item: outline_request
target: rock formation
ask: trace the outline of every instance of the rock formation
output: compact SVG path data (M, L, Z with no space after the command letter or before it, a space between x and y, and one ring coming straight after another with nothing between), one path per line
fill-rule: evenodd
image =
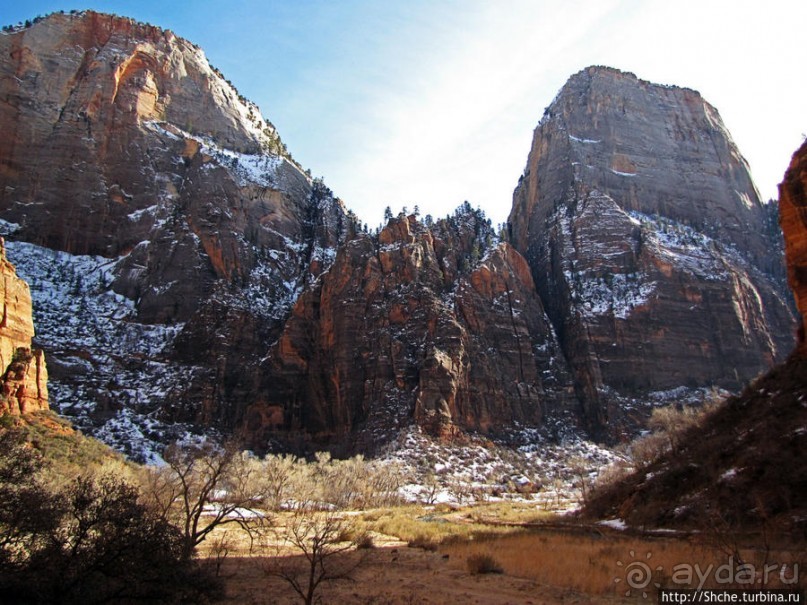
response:
M743 392L726 400L718 409L683 434L674 450L662 453L655 460L622 479L603 486L587 503L585 513L591 517L621 519L629 525L639 527L692 528L719 539L751 530L802 541L807 533L807 473L803 453L807 447L807 405L807 360L803 326L799 332L798 347L788 359L746 387ZM806 142L795 154L780 186L780 218L784 239L789 280L802 316L805 311L805 267L807 263L807 146Z
M40 410L48 410L47 370L43 352L32 347L34 332L32 317L32 303L28 284L17 276L14 266L7 260L4 241L0 237L0 278L2 305L2 320L0 320L0 370L2 374L0 381L0 412L18 415Z
M779 246L769 227L771 210L761 204L746 165L715 110L692 90L654 85L610 68L591 67L573 76L550 105L535 132L527 167L516 191L509 221L512 241L529 262L539 292L571 366L589 429L600 435L617 418L621 396L646 395L679 387L721 386L734 389L785 356L792 346L793 317L777 275L782 274Z
M745 165L714 110L692 91L654 86L613 70L592 68L570 79L538 127L527 168L515 195L508 244L494 235L487 220L467 203L444 221L399 216L372 236L320 180L312 180L289 155L273 126L208 63L201 49L165 30L110 15L85 12L49 17L0 35L0 231L9 238L7 251L37 300L35 320L49 359L51 400L64 415L135 458L148 459L154 445L201 431L238 434L258 451L282 441L345 449L370 449L413 422L434 435L451 438L471 430L510 439L560 417L573 424L582 419L594 435L610 435L628 403L677 387L738 386L789 348L792 317L777 281L784 274L766 229L771 215L759 201Z
M393 218L377 237L361 236L342 246L330 271L298 299L281 338L271 349L262 370L262 401L249 407L246 425L251 433L272 428L280 436L303 429L323 441L339 443L356 434L367 444L382 442L413 421L435 436L451 436L466 431L513 437L518 427L539 427L545 415L577 408L571 378L551 326L536 293L526 262L509 244L497 242L483 215L466 205L452 217L427 226L414 216Z
M201 49L167 31L115 16L86 12L73 15L54 14L30 26L0 35L0 215L5 235L39 246L20 253L22 262L47 248L69 254L47 256L73 283L58 306L43 287L43 331L49 344L55 390L65 412L78 415L79 424L91 431L116 419L139 434L158 431L146 426L131 427L129 412L133 407L168 426L178 421L232 428L233 404L243 405L243 382L266 352L266 343L276 339L296 297L333 259L335 247L356 229L356 220L322 183L312 181L287 153L273 126L208 63ZM67 309L82 296L82 324L93 324L92 338L62 329L70 321ZM51 291L65 283L32 267L40 283L48 282ZM119 306L100 319L91 309L101 303Z
M803 354L807 354L807 345L805 341L807 310L807 142L794 154L783 181L779 186L780 197L779 201L780 223L784 235L785 249L788 271L788 280L795 297L797 306L802 317L798 338L798 349Z

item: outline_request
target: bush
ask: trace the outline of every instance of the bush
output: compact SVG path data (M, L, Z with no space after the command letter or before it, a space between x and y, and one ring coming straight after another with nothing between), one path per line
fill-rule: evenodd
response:
M357 549L371 549L375 547L375 544L372 535L367 532L363 532L355 537L353 541Z
M100 477L86 475L63 487L48 487L47 470L39 456L20 436L5 432L0 437L0 592L5 603L53 603L76 604L141 602L150 603L202 602L215 586L183 552L182 534L178 529L152 514L140 502L137 488L111 475Z
M504 572L501 566L495 558L488 554L475 554L469 556L466 561L466 565L469 572L474 575L481 574L500 574Z

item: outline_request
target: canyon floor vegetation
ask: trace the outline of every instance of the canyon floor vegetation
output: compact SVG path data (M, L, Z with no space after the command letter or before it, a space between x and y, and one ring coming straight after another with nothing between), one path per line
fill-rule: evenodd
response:
M608 467L595 469L591 460L577 454L564 462L565 472L543 477L524 466L515 474L518 458L502 465L503 451L483 466L488 472L465 472L474 465L473 448L453 448L457 461L439 449L423 454L439 472L419 472L404 458L338 460L323 452L308 460L286 455L253 456L232 444L220 446L207 441L169 445L159 466L136 466L95 441L84 438L50 412L19 418L4 417L0 440L0 585L5 603L131 602L176 603L488 603L621 602L627 598L642 599L659 587L725 587L713 570L731 567L730 587L742 587L748 573L767 569L764 586L789 588L799 583L800 542L770 533L726 531L714 526L698 531L646 531L627 527L619 520L583 520L569 510L675 446L682 434L712 413L716 405L698 414L682 408L657 410L649 421L655 432L616 452ZM628 583L627 569L640 563L652 571L645 584Z

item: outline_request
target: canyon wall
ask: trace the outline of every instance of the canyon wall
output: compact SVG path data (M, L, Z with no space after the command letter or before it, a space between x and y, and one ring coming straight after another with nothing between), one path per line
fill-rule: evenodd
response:
M54 15L0 35L0 234L7 236L8 256L31 285L39 341L48 353L51 403L76 423L137 459L147 460L164 442L204 435L236 435L257 451L285 447L372 450L411 426L448 440L474 432L512 441L583 426L595 437L618 438L636 428L648 404L673 401L714 386L736 388L790 351L795 331L772 207L760 203L745 163L714 109L692 90L654 85L613 69L589 68L572 77L541 119L503 238L467 203L441 221L402 214L371 234L320 179L314 179L290 156L273 125L210 64L200 48L168 31L125 18L89 12Z
M798 335L798 349L803 354L807 354L807 345L805 340L807 309L807 143L805 143L794 154L783 181L779 186L780 198L779 202L780 222L784 237L789 283L794 295L801 318Z
M761 203L746 165L715 109L693 90L652 84L612 68L591 67L571 77L548 109L536 130L526 168L515 193L509 224L512 243L528 260L539 292L571 366L590 431L601 433L620 412L621 397L714 385L734 390L788 354L792 346L794 321L785 285L780 241L773 207Z

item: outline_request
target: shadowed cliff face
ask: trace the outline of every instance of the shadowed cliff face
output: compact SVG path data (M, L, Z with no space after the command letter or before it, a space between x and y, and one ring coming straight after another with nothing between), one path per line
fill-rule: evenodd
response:
M794 154L783 181L779 186L780 198L779 202L780 222L784 237L788 274L788 282L794 294L797 306L802 317L798 335L798 350L803 355L807 354L807 345L805 340L807 311L807 142Z
M682 387L716 385L735 389L788 353L792 345L793 319L782 283L780 245L770 229L769 210L760 203L746 166L715 110L694 91L651 84L609 68L589 68L572 77L549 108L537 129L525 172L515 192L510 221L513 243L528 259L538 289L571 366L589 428L600 435L620 413L613 403L615 395L635 395Z
M296 298L333 260L336 247L355 232L356 220L321 182L313 182L289 157L273 126L209 65L201 49L167 31L121 18L89 12L76 15L53 15L30 27L0 36L0 216L15 262L26 271L42 309L42 338L53 361L54 404L90 432L98 432L125 450L133 435L150 440L169 439L173 423L214 424L228 432L250 392L252 376L270 341L276 340ZM103 433L114 424L114 434Z
M446 437L469 430L502 436L520 426L541 426L544 416L577 407L568 370L523 258L510 245L497 242L481 215L468 210L428 227L412 216L393 219L375 239L365 235L342 246L330 271L322 277L320 283L300 297L280 339L270 350L267 363L262 367L264 402L249 409L246 427L256 439L271 436L267 429L284 432L306 430L320 440L342 441L350 434L358 435L359 444L382 442L413 421L433 435Z
M715 411L682 435L675 449L662 454L654 461L621 480L602 486L587 503L585 513L596 518L619 518L636 527L684 527L697 529L707 534L747 532L751 529L802 540L807 530L806 498L807 474L803 453L807 444L807 433L803 428L807 422L807 361L803 326L800 326L797 348L787 360L750 384L738 395L729 398ZM779 206L789 280L800 312L805 313L805 268L807 257L807 143L794 154L781 186Z

